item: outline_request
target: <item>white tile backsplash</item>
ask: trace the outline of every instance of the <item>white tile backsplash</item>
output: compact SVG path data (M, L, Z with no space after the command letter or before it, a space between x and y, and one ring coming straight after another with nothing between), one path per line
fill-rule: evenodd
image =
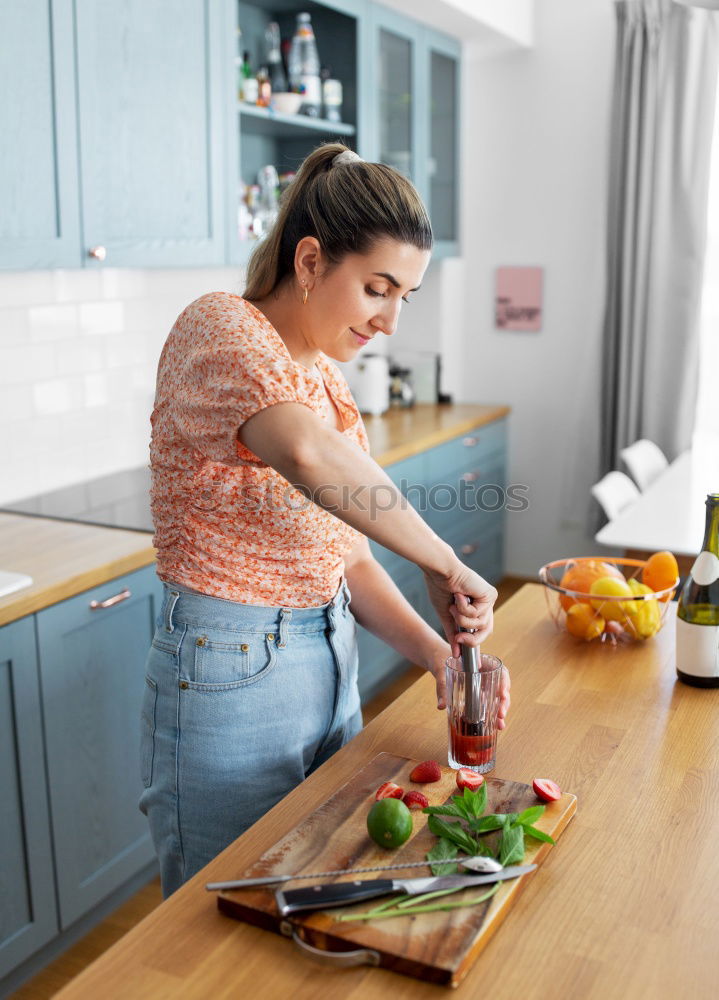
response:
M242 292L244 275L234 269L143 270L114 269L0 272L0 461L5 474L0 477L0 505L87 479L147 463L156 370L160 352L175 318L193 299L211 290Z

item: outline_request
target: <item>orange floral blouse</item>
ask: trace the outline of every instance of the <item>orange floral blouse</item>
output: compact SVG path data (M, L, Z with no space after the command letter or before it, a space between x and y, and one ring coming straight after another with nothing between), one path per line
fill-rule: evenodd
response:
M346 382L338 367L322 354L313 372L293 360L277 331L260 311L239 296L220 291L202 296L187 307L177 319L165 343L159 360L150 452L152 477L151 500L159 578L212 596L243 603L280 607L310 607L327 603L337 591L344 573L344 558L361 534L312 502L239 442L238 429L249 417L266 407L284 401L300 402L325 419L333 420L322 383L340 413L344 435L369 452L364 424Z

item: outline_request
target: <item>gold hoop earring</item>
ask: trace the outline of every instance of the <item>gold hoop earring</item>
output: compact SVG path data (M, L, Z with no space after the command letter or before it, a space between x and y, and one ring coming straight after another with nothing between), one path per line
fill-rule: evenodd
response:
M302 302L303 306L307 304L308 296L309 293L307 288L305 286L303 290L303 295Z

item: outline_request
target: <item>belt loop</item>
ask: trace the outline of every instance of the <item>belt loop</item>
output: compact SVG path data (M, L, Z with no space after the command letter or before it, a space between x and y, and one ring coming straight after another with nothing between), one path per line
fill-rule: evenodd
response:
M291 622L292 614L292 610L288 608L280 608L280 616L279 635L278 648L285 648L287 643L287 630Z
M164 623L165 631L169 633L173 631L174 626L172 618L172 614L177 601L179 598L179 591L169 591L166 601L166 604L164 614Z

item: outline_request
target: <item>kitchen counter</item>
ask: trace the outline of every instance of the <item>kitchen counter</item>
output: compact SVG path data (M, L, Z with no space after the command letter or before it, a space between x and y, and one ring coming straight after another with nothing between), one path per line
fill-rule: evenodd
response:
M714 900L719 868L714 832L719 826L719 691L686 687L676 681L674 669L675 605L671 606L664 630L650 641L616 649L572 639L549 621L541 586L529 584L497 611L494 635L482 648L503 657L512 672L512 707L507 731L500 735L496 776L530 783L534 776L550 777L579 798L577 814L528 885L500 929L457 991L463 997L607 1000L648 997L654 1000L715 996L718 913ZM337 996L438 998L443 988L366 966L342 971L313 964L284 938L220 915L204 883L237 876L381 750L417 759L446 758L446 720L434 707L432 678L427 674L368 725L365 730L57 995L60 1000L188 998L215 996L291 997L295 1000L334 1000Z
M0 598L0 626L106 582L122 574L150 565L156 559L150 533L16 514L0 513L0 569L29 574L34 581L32 586ZM391 410L383 416L365 418L372 453L380 465L387 466L465 433L473 428L505 416L510 412L507 407L469 404L441 405L419 404L407 410Z

